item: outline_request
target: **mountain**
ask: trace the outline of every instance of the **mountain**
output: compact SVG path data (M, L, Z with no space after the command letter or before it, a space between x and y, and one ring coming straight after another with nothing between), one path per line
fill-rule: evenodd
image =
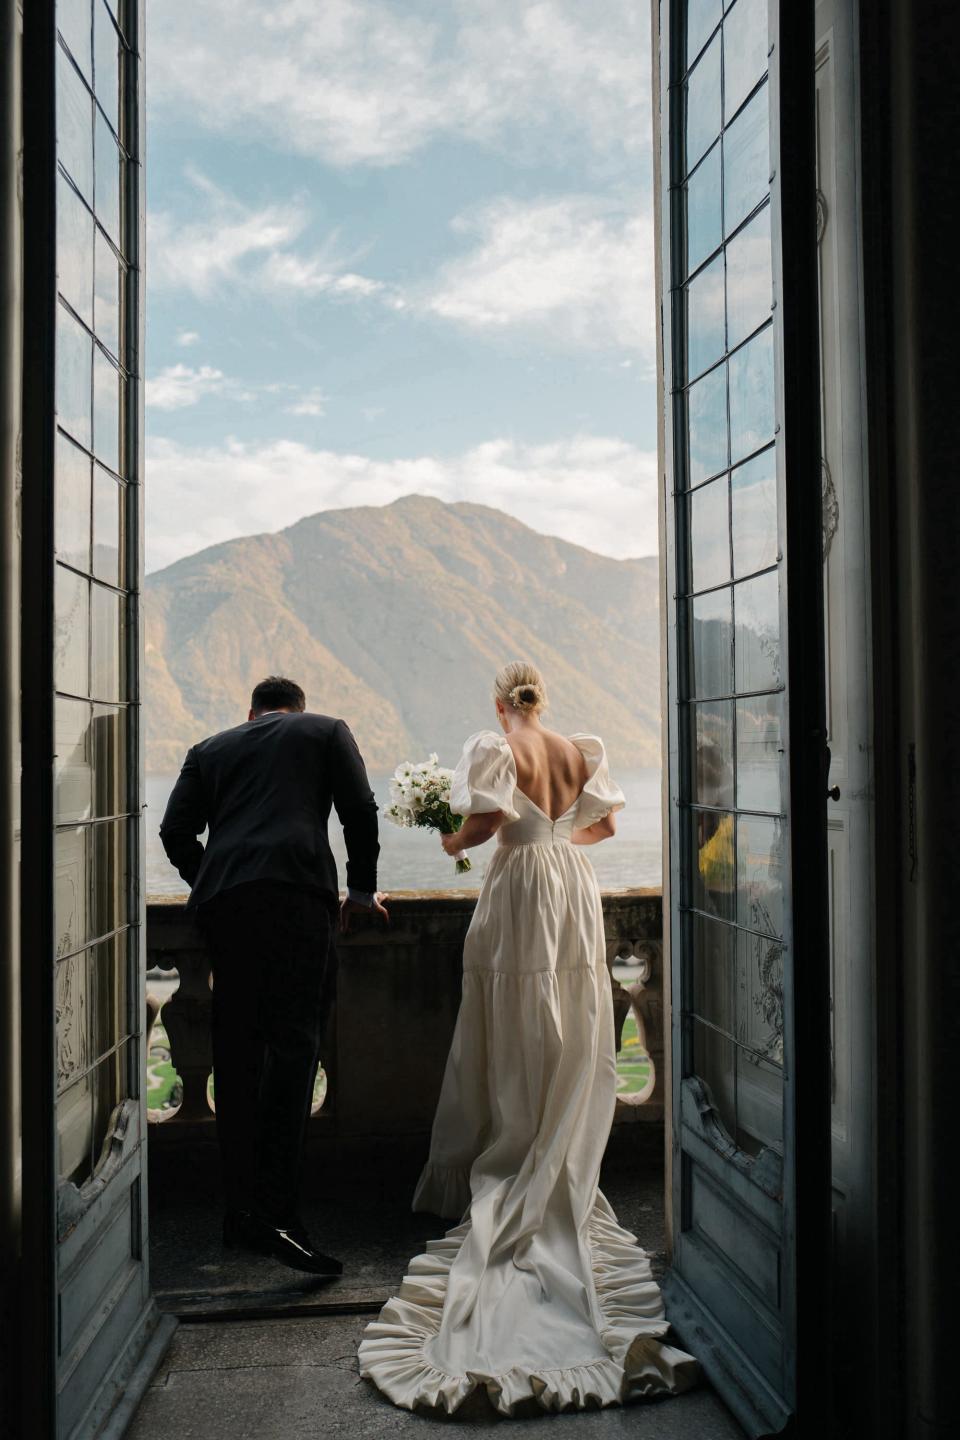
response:
M508 659L530 659L542 669L550 698L548 722L555 729L601 731L615 765L632 767L659 764L658 566L655 558L615 560L537 532L494 508L413 495L384 506L323 511L274 534L237 539L206 549L147 577L145 594L147 767L152 772L176 771L190 743L245 719L251 685L269 673L288 674L304 687L310 709L343 716L352 727L372 771L392 770L399 761L437 751L444 763L454 764L465 736L495 722L491 697L493 674Z

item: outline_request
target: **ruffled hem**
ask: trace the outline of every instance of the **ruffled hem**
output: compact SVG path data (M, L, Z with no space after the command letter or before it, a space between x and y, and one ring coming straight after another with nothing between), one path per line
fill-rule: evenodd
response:
M470 1167L446 1167L429 1163L424 1167L414 1193L411 1210L438 1215L443 1218L458 1219L464 1215L471 1201L470 1176Z
M662 1342L669 1329L659 1289L651 1274L649 1258L598 1204L591 1217L588 1233L597 1295L605 1326L601 1338L610 1358L589 1361L560 1368L528 1370L518 1366L498 1375L476 1371L451 1376L431 1363L427 1346L439 1334L450 1269L471 1226L467 1220L440 1240L428 1242L426 1253L415 1257L397 1295L384 1306L377 1321L368 1325L359 1347L360 1376L369 1379L399 1407L412 1410L421 1405L453 1413L476 1388L484 1386L495 1409L510 1417L519 1403L534 1400L547 1411L606 1407L633 1399L662 1397L689 1389L699 1381L699 1365L693 1357Z

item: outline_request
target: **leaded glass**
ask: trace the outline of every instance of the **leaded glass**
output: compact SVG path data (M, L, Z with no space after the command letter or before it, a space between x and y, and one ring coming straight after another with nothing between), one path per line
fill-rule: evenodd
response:
M731 477L731 505L734 575L739 578L777 563L779 551L776 466L776 449L772 446L733 471Z
M55 498L55 550L58 558L68 565L85 572L89 570L91 550L91 463L88 455L59 432L57 436L54 494Z
M736 856L735 843L736 821L734 814L707 810L691 810L690 815L690 846L688 880L690 891L688 904L696 910L730 921L736 919Z
M91 0L57 0L56 10L57 26L73 57L83 73L89 79L91 75L91 50L92 28Z
M58 565L55 578L54 664L56 689L78 696L88 695L89 629L89 581Z
M778 571L774 570L737 584L734 590L735 630L735 672L737 693L750 693L774 688L780 685L782 678L781 665Z
M733 354L728 362L729 368L730 459L733 465L761 448L774 438L775 413L772 327L768 327Z
M702 373L723 355L725 346L724 293L724 258L721 254L701 271L687 286L687 324L688 374L691 379Z
M115 357L120 358L120 330L122 306L123 268L105 236L98 228L95 239L94 313L94 329L98 338Z
M686 81L686 169L691 170L720 132L721 102L720 58L721 54L720 36L717 35L699 60Z
M125 931L97 945L88 952L88 967L91 993L89 1054L92 1064L128 1037L127 949L129 944L129 932Z
M94 222L91 214L69 182L62 175L58 177L57 259L58 290L86 325L93 326L94 255Z
M91 674L91 687L94 698L104 701L123 699L125 625L124 627L125 597L96 583L92 587L91 639L92 651Z
M721 176L721 149L718 143L704 158L686 185L687 201L686 212L687 226L687 274L691 273L720 245L722 237Z
M91 817L93 805L91 731L92 707L85 701L57 697L55 704L55 819L60 824L81 821Z
M80 1184L89 1176L91 1168L92 1116L91 1094L92 1078L87 1074L59 1096L56 1107L58 1142L58 1176L61 1182Z
M103 116L98 112L96 117L95 196L95 212L98 220L114 243L119 247L121 242L120 211L120 187L121 158L118 146Z
M711 701L694 706L693 728L694 746L692 777L692 797L696 804L728 809L733 807L734 799L733 701Z
M90 739L95 775L93 795L95 815L105 818L125 813L134 808L135 797L130 793L130 779L127 766L129 711L125 706L94 705Z
M689 916L691 932L692 1012L733 1039L736 1026L736 932L731 926L699 914Z
M119 133L119 61L120 46L117 33L103 0L94 0L94 36L95 92L97 100L115 132Z
M93 199L93 102L90 93L65 52L58 47L57 62L57 141L58 157L83 197L92 205Z
M692 1068L705 1084L716 1116L732 1140L736 1138L736 1047L733 1041L694 1018L690 1023L692 1040Z
M770 174L769 145L769 97L765 85L725 132L723 139L724 199L724 233L728 235L759 205L768 193Z
M781 762L784 751L782 727L782 696L777 692L738 700L736 707L736 761L737 771L736 802L739 808L779 812L784 808L781 787Z
M772 306L772 260L770 238L770 209L769 204L728 243L726 254L727 260L727 346L732 349L756 330L769 318Z
M723 363L691 386L687 393L688 479L689 485L696 485L726 468L728 460L727 409L727 367Z
M690 565L690 590L699 591L720 585L730 580L730 551L728 527L728 483L725 476L693 491L689 497Z
M766 72L768 45L767 0L737 0L724 18L724 122L728 123Z
M94 469L93 507L93 573L97 578L115 586L122 584L121 558L121 512L123 493L121 486L110 473L95 464Z
M740 814L737 826L737 922L741 926L773 936L783 936L783 821L779 818Z
M91 439L92 341L87 331L61 303L57 311L56 404L59 424L83 446L89 448Z
M686 16L686 61L688 68L703 47L706 41L719 24L721 16L721 0L689 0Z
M691 694L696 697L713 697L729 695L733 689L732 659L733 645L733 632L730 588L725 588L698 596L688 603L691 637L692 674L690 678Z
M112 470L119 472L121 468L120 452L121 376L116 367L98 346L94 348L93 366L94 406L93 447L96 457Z

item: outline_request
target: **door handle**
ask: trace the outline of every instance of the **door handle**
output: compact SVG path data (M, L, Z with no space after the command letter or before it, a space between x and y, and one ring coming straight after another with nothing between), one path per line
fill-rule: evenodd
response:
M835 785L828 789L826 797L836 802L839 801L841 797L841 793L839 785Z

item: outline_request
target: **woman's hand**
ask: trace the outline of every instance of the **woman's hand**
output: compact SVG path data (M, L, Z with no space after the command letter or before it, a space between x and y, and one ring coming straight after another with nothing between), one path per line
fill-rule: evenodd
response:
M446 854L452 858L457 858L460 854L463 847L461 838L459 832L455 833L441 835L441 844Z
M484 843L494 835L507 818L503 811L498 811L476 813L466 817L460 830L453 834L441 836L441 843L446 854L454 858L467 849Z

